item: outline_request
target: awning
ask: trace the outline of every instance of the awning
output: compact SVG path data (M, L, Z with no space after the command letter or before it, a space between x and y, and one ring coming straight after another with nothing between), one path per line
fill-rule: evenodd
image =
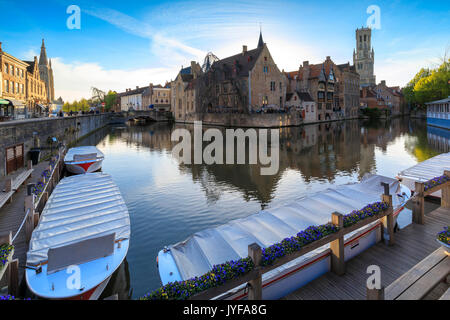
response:
M25 107L24 103L18 100L12 99L6 99L9 100L14 106L15 107Z
M10 103L10 101L4 99L0 99L0 105L9 105Z

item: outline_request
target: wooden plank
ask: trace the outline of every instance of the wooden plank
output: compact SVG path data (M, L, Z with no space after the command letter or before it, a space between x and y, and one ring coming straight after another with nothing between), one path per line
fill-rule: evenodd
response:
M399 278L386 288L386 300L394 300L398 297L428 272L436 265L447 257L443 249L439 248L430 255L425 259L421 261L417 264L410 270Z
M343 235L330 243L331 257L331 269L335 274L339 275L343 275L345 272L345 268L344 245L344 237ZM341 230L344 226L343 219L343 215L337 212L332 214L332 223Z
M450 272L450 258L446 257L445 259L440 262L405 291L395 300L420 300L436 286L440 282L445 279Z
M446 292L438 299L440 300L450 300L450 288L448 288Z

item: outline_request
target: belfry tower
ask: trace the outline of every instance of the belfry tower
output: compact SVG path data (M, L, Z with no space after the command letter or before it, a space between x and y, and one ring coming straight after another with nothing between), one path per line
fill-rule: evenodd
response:
M371 28L362 28L356 30L356 52L354 49L353 56L353 63L357 71L360 76L360 87L372 86L376 85L376 78L374 74L374 50L371 44Z

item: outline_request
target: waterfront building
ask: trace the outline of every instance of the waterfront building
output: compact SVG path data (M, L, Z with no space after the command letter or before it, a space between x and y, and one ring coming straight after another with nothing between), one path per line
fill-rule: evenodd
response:
M374 87L374 89L377 93L378 96L382 98L385 102L390 111L390 114L395 116L403 113L403 109L404 103L403 95L398 87L388 87L385 80L382 80L379 84Z
M144 87L140 88L139 86L136 86L136 89L132 90L131 88L126 89L126 91L122 93L119 94L120 98L120 111L137 111L144 110L143 100L143 96L142 98L144 91L149 87Z
M448 129L450 129L450 96L444 99L426 103L427 109L427 125Z
M317 122L317 117L316 104L308 92L300 92L295 90L295 91L286 95L286 107L290 108L300 112L304 123L308 123Z
M269 109L276 110L284 109L286 100L286 77L278 68L272 57L267 45L263 40L262 33L260 35L257 48L251 50L245 45L240 53L214 62L209 70L196 81L196 86L199 96L198 101L199 105L198 107L201 112L215 112L240 113L247 114Z
M0 118L9 117L25 117L26 95L26 75L29 65L23 61L3 51L1 41L0 44L0 62L2 83L0 95Z
M171 91L170 84L166 83L164 87L162 85L158 85L154 86L151 82L150 84L145 90L142 95L142 102L145 109L151 109L159 111L171 111Z
M26 76L26 93L27 101L26 103L28 111L36 115L45 113L49 100L47 93L47 84L41 80L39 66L37 57L35 56L33 61L24 61L28 64Z
M360 75L360 87L370 86L374 86L376 83L376 78L374 74L374 50L372 46L371 39L371 28L362 28L356 30L356 51L354 48L353 55L353 64L356 68L356 72Z
M363 87L360 92L361 96L360 97L360 107L364 109L364 108L377 109L381 110L384 113L388 111L389 110L387 105L385 101L382 97L382 96L377 93L374 88L370 87Z
M182 68L175 79L170 85L172 102L171 105L173 114L176 121L183 122L188 118L198 112L197 105L197 95L196 84L198 77L203 74L201 67L198 62L192 61L190 67Z
M358 118L359 114L360 98L360 75L356 71L355 65L350 65L350 63L343 64L337 65L337 73L336 89L338 93L339 101L339 106L343 107L344 113L344 117L348 119L354 118Z
M52 104L55 98L54 87L54 80L52 67L51 63L51 59L48 61L46 51L44 40L43 38L42 40L41 50L40 54L39 63L38 67L39 67L40 78L45 84L47 95L48 104Z

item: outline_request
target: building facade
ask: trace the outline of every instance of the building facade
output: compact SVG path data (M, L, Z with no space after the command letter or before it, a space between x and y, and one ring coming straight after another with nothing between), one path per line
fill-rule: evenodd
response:
M343 107L344 113L344 117L348 119L353 118L359 117L360 97L360 75L356 72L356 68L349 63L345 64L338 65L338 76L336 86L338 92L339 98L339 105Z
M0 98L9 102L8 104L4 103L0 104L0 116L4 117L7 116L11 117L20 112L24 117L26 102L26 79L28 64L21 60L16 58L2 50L2 46L0 41L0 62L2 77L2 90L0 93Z
M188 117L198 112L198 105L197 101L198 97L197 84L197 79L203 75L202 67L196 61L191 61L190 67L182 68L175 79L170 85L171 93L171 107L173 115L176 121L181 122L186 121Z
M160 85L154 86L151 82L150 84L143 93L142 97L142 101L144 108L149 109L151 106L154 110L161 111L171 111L171 91L170 84L166 83L164 87Z
M269 110L279 110L285 108L286 96L286 79L284 75L278 68L273 59L267 46L263 41L262 34L260 34L258 45L256 49L250 50L244 45L241 53L217 61L213 63L208 72L195 79L193 86L194 86L197 93L197 112L206 113L240 113L247 114Z
M120 98L120 111L139 111L144 110L143 99L143 94L148 87L146 87L140 88L138 85L134 90L130 89L126 89L126 91L122 93L119 94Z
M403 113L403 96L398 88L399 87L388 87L385 80L382 80L379 84L374 87L378 97L381 97L385 102L387 106L390 111L391 115L399 115Z
M306 92L300 92L295 90L293 93L288 93L286 96L286 106L292 110L293 109L301 113L302 117L304 123L311 123L317 121L317 115L316 104L310 95Z
M36 115L41 114L46 112L46 107L49 103L49 99L47 94L46 87L47 87L45 82L41 80L39 68L38 61L37 57L34 57L34 61L25 61L28 65L27 69L26 90L27 101L26 104L29 111Z
M356 70L360 76L360 87L370 86L374 86L376 83L376 78L374 74L374 50L372 46L371 39L371 28L362 28L356 30L356 49L353 53L353 65L355 66Z

